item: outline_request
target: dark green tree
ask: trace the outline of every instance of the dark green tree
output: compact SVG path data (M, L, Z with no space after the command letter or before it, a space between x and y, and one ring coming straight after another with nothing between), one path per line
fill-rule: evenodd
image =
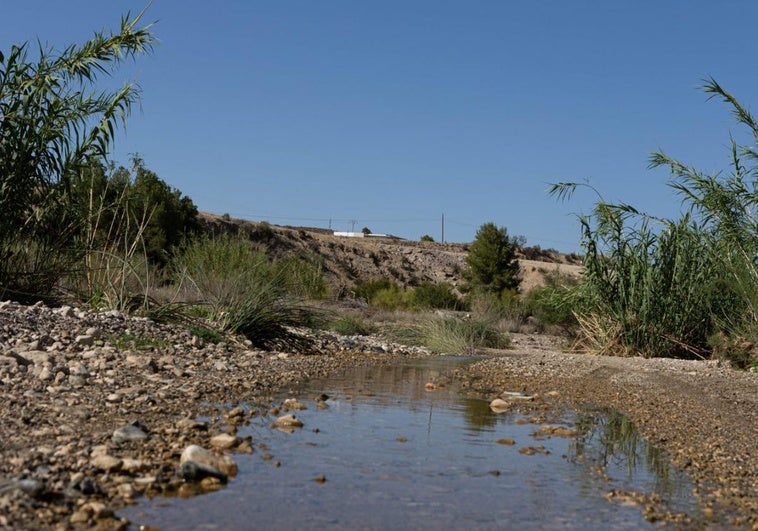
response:
M174 248L186 237L197 234L201 229L196 206L190 198L181 194L180 190L171 187L154 172L148 169L139 157L134 157L133 162L133 179L129 194L130 204L135 220L144 215L147 222L143 235L145 251L149 260L154 263L162 266L166 264Z
M472 244L466 259L468 267L465 273L469 291L479 290L501 295L507 290L516 291L520 285L519 266L516 256L516 251L521 239L509 237L506 227L497 227L493 222L487 222L480 227Z

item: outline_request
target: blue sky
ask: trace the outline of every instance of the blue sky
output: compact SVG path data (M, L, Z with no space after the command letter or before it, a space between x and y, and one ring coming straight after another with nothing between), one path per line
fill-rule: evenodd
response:
M624 201L656 215L673 216L680 210L679 199L666 187L667 172L647 169L648 154L658 148L707 172L727 168L729 134L747 142L725 107L696 89L710 75L750 107L758 91L755 33L758 1L496 1L334 0L209 2L154 0L146 15L161 43L154 52L117 72L115 82L137 81L143 89L142 108L133 113L111 156L122 164L136 151L167 182L191 197L201 210L274 223L360 230L364 227L413 239L427 233L439 240L444 212L446 241L470 242L481 223L492 221L533 244L568 251L579 250L579 227L574 214L589 212L593 197L585 192L562 204L545 193L550 182L588 179L610 201ZM146 3L83 0L53 1L4 2L0 24L0 49L38 38L59 48L88 39L95 30L117 28L122 13L139 11Z

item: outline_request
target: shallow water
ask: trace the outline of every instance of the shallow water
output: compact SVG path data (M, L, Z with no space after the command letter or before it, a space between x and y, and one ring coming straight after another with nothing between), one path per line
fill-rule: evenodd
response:
M221 491L189 499L163 498L141 501L140 505L119 512L136 526L145 524L167 529L403 529L432 528L455 529L636 529L653 526L644 520L640 508L606 500L605 496L611 489L655 493L668 502L670 508L697 517L698 509L688 477L670 466L662 454L641 439L633 424L617 413L589 411L578 414L555 412L555 417L536 424L516 413L494 414L485 401L465 399L451 387L426 392L424 385L443 371L467 360L449 357L407 361L389 367L359 367L338 378L315 381L298 397L309 409L296 412L306 426L290 434L270 428L271 418L254 419L251 426L237 435L252 435L255 444L263 443L268 447L249 456L235 456L241 472ZM544 423L578 430L577 438L533 436L534 432ZM311 398L325 392L329 409L319 410ZM519 450L528 446L538 450L534 455L522 455ZM495 442L505 438L514 440L513 446ZM321 474L325 482L314 481Z

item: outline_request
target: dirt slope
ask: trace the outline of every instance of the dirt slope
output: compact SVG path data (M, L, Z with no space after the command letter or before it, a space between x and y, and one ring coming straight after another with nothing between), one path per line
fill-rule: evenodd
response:
M297 256L318 261L322 264L332 289L332 294L337 297L348 295L358 281L371 279L388 278L402 286L416 286L423 282L446 282L456 287L463 282L462 274L466 267L465 261L468 251L468 245L413 241L387 237L374 237L354 238L335 235L329 230L304 227L284 227L229 218L202 212L202 218L212 232L244 232L275 257ZM519 260L522 278L522 292L527 292L535 286L543 284L545 276L555 271L577 277L582 270L577 257L570 257L554 252L530 248L524 250Z

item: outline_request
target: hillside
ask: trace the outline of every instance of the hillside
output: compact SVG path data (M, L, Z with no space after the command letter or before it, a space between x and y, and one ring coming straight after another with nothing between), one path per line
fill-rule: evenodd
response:
M415 286L423 282L446 282L457 288L463 281L462 274L466 267L468 244L454 244L405 240L392 237L376 237L354 238L334 235L331 231L319 228L274 226L264 222L253 222L202 212L200 217L213 233L246 233L271 255L277 258L296 256L320 262L335 296L346 296L358 282L372 279L387 278L404 287ZM581 264L577 255L565 255L552 251L544 251L537 248L525 248L519 253L522 281L522 292L527 292L534 287L543 284L545 275L557 271L565 275L578 276L581 272Z

